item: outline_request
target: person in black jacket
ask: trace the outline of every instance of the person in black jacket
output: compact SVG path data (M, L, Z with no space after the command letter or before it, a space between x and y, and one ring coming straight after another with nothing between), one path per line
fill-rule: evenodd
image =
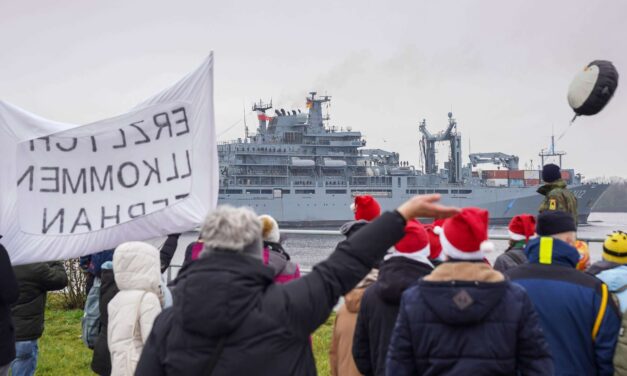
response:
M176 281L174 306L163 311L155 321L152 331L145 345L136 371L136 375L265 375L316 375L316 369L309 336L328 318L339 297L352 289L370 270L375 262L402 237L406 220L419 216L445 216L454 214L458 210L437 205L438 195L416 197L401 206L397 211L386 213L339 244L329 258L315 266L308 275L286 284L273 284L273 271L262 263L261 225L255 213L245 208L218 207L207 216L202 232L205 249L200 259L183 268Z
M484 250L488 249L487 237L488 211L475 208L466 208L458 215L445 221L440 237L444 253L449 259L403 293L397 322L393 332L386 360L386 374L395 376L418 375L553 375L553 362L536 313L529 297L523 288L506 280L502 274L492 269L484 260Z
M357 321L353 346L353 357L359 372L366 376L373 375L381 376L385 375L385 362L391 336L397 317L402 294L404 290L432 271L433 266L429 259L430 253L429 237L424 227L416 221L410 221L405 228L405 237L395 245L391 253L385 256L384 261L381 265L377 282L367 289L362 299Z
M67 286L67 275L62 262L50 262L16 266L13 268L19 287L19 297L12 309L12 315L15 323L16 347L16 358L11 365L12 376L22 376L33 375L36 369L38 352L38 340L44 332L44 315L47 295L47 291L61 290Z
M13 322L11 316L10 306L18 299L18 286L8 254L5 248L0 243L0 376L7 376L11 363L15 357L15 338Z
M178 234L170 234L160 249L160 258L161 272L163 273L170 265L173 257L176 251L178 245L178 241L181 234L177 233Z
M108 311L107 306L119 290L115 282L111 261L103 264L101 270L101 282L99 302L100 322L100 331L94 346L91 368L96 374L103 376L107 376L111 374L111 359L107 341L108 325Z

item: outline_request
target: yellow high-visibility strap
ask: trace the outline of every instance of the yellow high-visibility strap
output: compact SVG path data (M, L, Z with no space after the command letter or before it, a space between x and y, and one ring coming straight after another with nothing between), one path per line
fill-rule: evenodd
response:
M600 308L596 318L592 333L592 337L593 341L595 340L599 330L606 310L608 298L608 290L606 284L601 284L602 292L602 298Z
M539 260L540 264L551 264L552 262L553 239L554 238L548 237L543 237L540 239Z

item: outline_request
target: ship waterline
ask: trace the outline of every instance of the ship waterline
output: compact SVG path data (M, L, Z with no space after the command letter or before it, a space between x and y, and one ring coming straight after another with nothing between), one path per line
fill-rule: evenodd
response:
M260 214L270 214L283 226L294 227L321 227L336 226L354 218L350 207L354 196L360 194L371 194L377 199L383 210L392 210L416 194L441 193L441 203L461 207L480 207L489 211L491 224L499 225L508 223L513 216L525 213L536 214L543 197L536 192L537 187L512 188L490 188L482 187L476 190L471 188L435 189L428 187L409 189L403 187L401 178L401 188L391 188L389 193L365 188L331 189L334 193L327 193L330 189L323 187L306 189L307 193L301 193L304 189L285 188L275 189L249 187L241 190L242 194L220 194L219 204L250 207ZM607 184L585 184L569 188L578 199L579 223L586 223L589 215L594 204L607 188ZM239 188L230 190L237 192Z

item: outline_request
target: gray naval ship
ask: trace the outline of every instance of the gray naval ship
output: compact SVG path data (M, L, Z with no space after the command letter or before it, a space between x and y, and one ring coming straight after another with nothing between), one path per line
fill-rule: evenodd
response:
M256 134L249 134L247 126L244 139L220 143L218 147L220 174L219 203L251 207L258 213L271 214L282 226L297 227L320 227L333 226L351 219L353 215L350 206L355 196L367 194L376 198L383 210L391 210L416 194L440 193L443 203L460 207L477 206L488 210L492 224L506 224L515 214L536 213L542 198L537 192L541 174L539 170L519 170L518 157L502 153L470 153L470 161L464 165L461 157L462 143L453 114L448 113L448 125L444 131L432 134L427 128L426 120L422 120L418 126L421 137L418 142L423 168L419 169L400 159L398 153L376 149L368 149L360 131L328 125L329 117L323 113L331 98L311 92L306 100L307 111L276 109L271 113L273 103L256 102L252 109L257 112L259 124ZM581 176L570 169L562 169L562 176L578 199L579 223L586 223L592 207L607 188L606 184L581 184ZM449 143L449 158L440 169L436 159L436 145L440 142ZM561 166L563 152L557 152L552 141L552 147L539 153L544 165L545 158L557 157ZM484 162L499 165L497 170L478 170L477 166Z

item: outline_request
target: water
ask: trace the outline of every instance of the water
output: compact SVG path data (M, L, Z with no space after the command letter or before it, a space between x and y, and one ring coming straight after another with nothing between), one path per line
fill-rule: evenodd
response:
M304 269L309 269L314 265L328 257L339 241L343 240L343 236L315 235L291 235L284 235L284 247L295 261ZM627 231L627 213L592 213L589 218L589 224L580 226L578 234L584 237L592 237L603 238L614 230L620 230ZM179 246L172 262L173 265L179 265L183 263L185 247L197 238L197 233L190 232L182 235L179 241ZM591 243L590 247L592 263L601 259L602 243ZM497 250L486 255L491 262L507 247L507 241L494 241ZM504 235L508 232L506 227L496 226L490 229L490 233ZM156 239L150 242L157 246L163 243L163 239Z

